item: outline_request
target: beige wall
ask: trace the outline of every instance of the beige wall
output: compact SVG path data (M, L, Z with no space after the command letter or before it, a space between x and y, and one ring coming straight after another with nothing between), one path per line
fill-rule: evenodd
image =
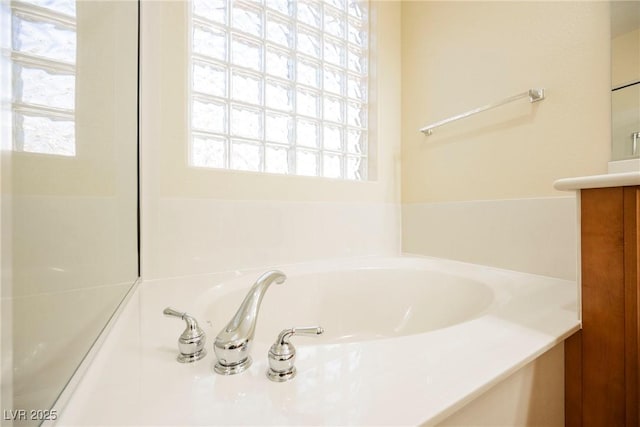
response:
M607 2L428 2L408 1L402 3L402 202L407 203L537 197L563 195L552 188L554 180L565 177L605 173L610 149L610 109L609 12ZM534 105L522 100L437 129L432 136L426 137L417 130L427 124L526 90L533 87L546 87L547 99Z
M395 202L399 193L400 80L400 2L371 2L374 25L373 49L377 55L372 85L377 133L374 153L377 160L376 180L372 182L357 182L211 169L193 168L188 166L187 91L188 58L187 3L180 1L144 2L143 18L147 23L143 29L143 48L142 65L143 71L142 103L143 119L142 126L144 150L143 161L148 163L144 178L148 195L167 197L184 197L235 200L281 200Z
M640 29L625 33L616 37L611 40L611 68L612 74L611 78L612 87L618 86L635 81L640 80Z

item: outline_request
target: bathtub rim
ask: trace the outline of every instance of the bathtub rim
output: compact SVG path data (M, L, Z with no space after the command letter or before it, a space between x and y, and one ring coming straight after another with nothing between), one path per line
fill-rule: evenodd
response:
M565 322L557 334L536 345L535 350L529 351L526 356L505 365L500 374L474 388L449 404L441 406L437 411L427 414L423 417L413 417L412 425L426 423L430 425L442 421L486 391L570 336L580 328L580 323L576 317L575 321ZM82 403L90 401L94 383L104 377L104 368L108 363L108 354L118 350L117 341L122 338L124 326L119 320L106 334L102 351L98 353L80 378L74 378L75 390L70 390L69 399L56 425L74 424L74 418L82 420ZM143 281L135 290L135 294L130 298L119 317L124 318L142 318L141 308L144 304L144 293L152 291L156 291L163 287L171 287L186 281L193 282L190 286L211 286L210 280L229 280L241 274L249 274L264 271L264 267L238 270ZM289 266L304 266L310 264L338 262L347 264L384 259L409 259L428 260L449 268L460 267L469 271L480 269L485 272L494 272L542 279L577 287L574 281L549 277L488 266L474 264L448 259L410 254L400 254L396 256L374 256L343 258L286 264L277 267L282 268ZM130 420L122 419L122 424L130 423ZM392 338L395 339L415 339L412 337ZM212 344L210 335L208 345ZM429 332L418 335L430 335ZM382 422L390 425L394 423ZM83 418L87 420L96 418Z

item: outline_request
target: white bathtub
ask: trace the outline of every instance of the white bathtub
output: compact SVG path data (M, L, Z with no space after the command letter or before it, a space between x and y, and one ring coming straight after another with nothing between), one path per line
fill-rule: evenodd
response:
M271 286L266 294L261 307L256 335L256 341L274 341L281 329L305 325L321 325L326 332L312 342L296 340L301 345L316 345L353 342L418 334L454 325L477 317L488 310L496 300L493 289L477 280L435 270L432 264L399 258L393 259L362 260L349 264L316 266L312 272L310 266L286 267L288 278L284 284ZM224 326L238 308L257 275L246 274L206 291L193 308L213 325Z
M558 343L578 328L575 282L438 259L414 257L337 260L277 267L289 276L285 284L271 286L264 297L252 351L253 365L241 375L226 377L212 373L215 360L211 345L216 335L234 313L255 279L267 269L147 282L142 285L128 305L62 415L59 425L372 425L413 425L437 423L501 380ZM287 383L272 383L265 378L267 350L282 328L322 325L326 332L317 338L296 337L298 377ZM207 358L186 366L175 362L176 340L183 327L181 322L161 316L166 305L195 315L208 335Z

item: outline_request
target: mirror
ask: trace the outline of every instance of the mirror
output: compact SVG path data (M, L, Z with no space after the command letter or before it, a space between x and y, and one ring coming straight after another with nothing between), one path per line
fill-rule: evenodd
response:
M0 28L2 39L2 212L2 288L1 322L2 334L2 425L37 425L56 416L47 412L53 405L124 297L138 278L138 168L137 151L138 65L138 1L11 0L2 2Z
M612 87L612 160L621 160L640 157L640 1L611 1L611 65Z

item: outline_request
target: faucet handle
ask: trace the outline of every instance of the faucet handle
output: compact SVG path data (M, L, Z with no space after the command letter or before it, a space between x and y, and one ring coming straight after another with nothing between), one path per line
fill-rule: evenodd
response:
M186 322L186 328L178 339L178 345L180 353L176 359L182 363L190 363L202 359L206 354L205 344L206 342L206 334L199 326L196 319L184 312L180 312L169 307L163 309L163 314L167 316L179 318Z
M267 377L271 380L277 382L284 382L294 378L296 374L295 361L296 349L290 341L290 338L295 335L301 335L316 336L324 333L324 329L319 326L316 327L302 327L287 329L283 330L278 336L277 340L271 347L268 353L269 368L267 372Z
M183 317L186 313L184 312L180 312L176 310L169 307L168 307L163 310L163 314L167 316L177 317L178 318L182 319Z

